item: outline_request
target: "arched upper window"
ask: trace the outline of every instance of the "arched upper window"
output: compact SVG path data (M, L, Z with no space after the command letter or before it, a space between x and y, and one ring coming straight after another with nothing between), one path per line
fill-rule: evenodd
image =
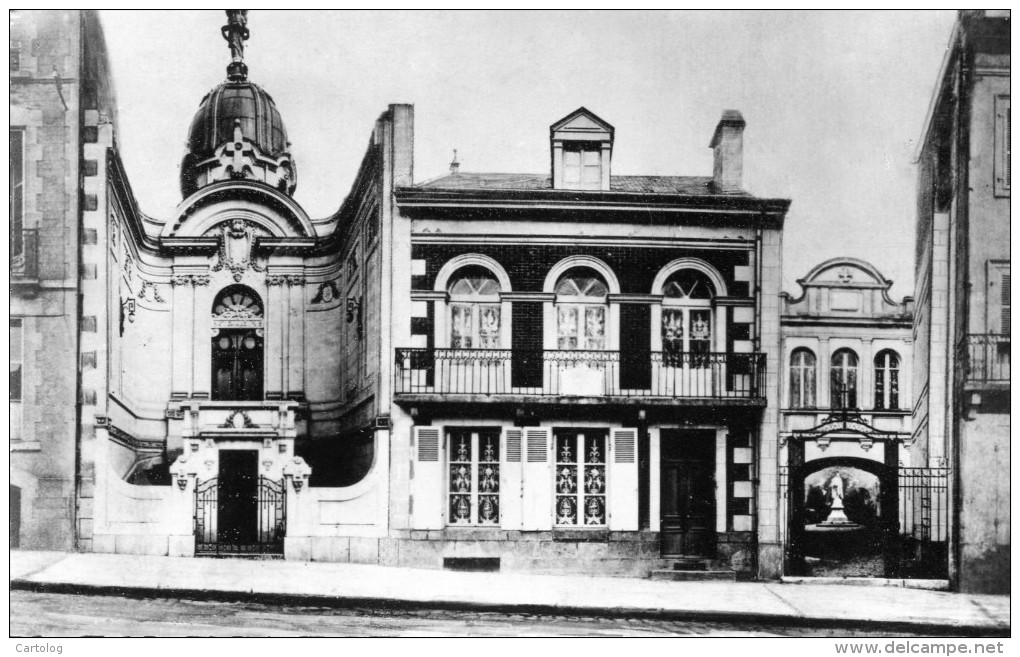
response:
M217 296L213 305L213 315L216 320L251 320L260 322L263 315L263 304L258 295L248 287L241 285L232 285L221 291Z
M214 334L212 338L212 400L261 400L263 395L263 346L262 331L264 310L260 297L251 289L242 285L233 285L226 288L217 295L212 308Z
M560 277L555 286L557 322L557 347L562 350L603 350L606 346L606 336L607 298L609 287L604 278L594 270L586 267L574 267Z
M663 286L661 293L668 299L706 300L714 298L715 292L713 284L705 274L694 269L680 269L669 276Z
M835 409L852 409L857 408L858 358L855 352L849 349L840 349L833 354L831 362L830 406Z
M816 358L813 352L806 348L797 348L791 354L789 375L790 385L789 404L791 408L816 408Z
M711 353L713 327L711 301L715 295L715 288L707 275L695 269L681 269L669 275L659 292L664 295L662 311L662 348L666 359L685 353Z
M448 287L450 298L450 347L458 349L472 349L499 348L501 328L500 285L495 275L484 267L478 266L466 266L457 271L451 278Z
M874 409L899 409L899 378L900 360L898 355L893 350L883 350L878 353L875 358L874 382L875 390Z

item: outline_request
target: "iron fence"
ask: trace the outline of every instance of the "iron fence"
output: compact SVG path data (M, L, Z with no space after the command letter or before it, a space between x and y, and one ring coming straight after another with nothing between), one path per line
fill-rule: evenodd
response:
M1010 377L1010 336L1006 334L969 334L959 344L958 357L960 361L965 382L972 383L1009 383Z
M950 469L945 468L899 467L898 478L899 530L900 546L900 570L903 577L944 578L948 576L948 545L950 532L949 485Z

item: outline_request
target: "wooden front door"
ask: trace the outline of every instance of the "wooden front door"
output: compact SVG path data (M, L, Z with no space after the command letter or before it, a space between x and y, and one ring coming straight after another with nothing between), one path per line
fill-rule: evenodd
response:
M221 450L219 455L218 498L218 542L226 544L244 545L256 543L258 530L258 450Z
M695 431L663 430L660 451L661 482L660 499L660 530L662 555L667 557L682 556L714 556L716 546L715 523L715 437L714 431Z

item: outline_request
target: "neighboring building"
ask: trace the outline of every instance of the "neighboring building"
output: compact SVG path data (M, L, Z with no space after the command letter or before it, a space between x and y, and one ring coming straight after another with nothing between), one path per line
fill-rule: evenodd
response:
M781 231L789 201L754 197L741 189L743 118L735 111L725 112L709 145L716 151L714 177L622 176L610 171L616 135L612 125L582 107L552 125L548 136L552 171L535 174L479 174L459 172L416 185L412 168L412 108L397 104L379 118L354 191L341 209L343 253L372 253L377 288L343 285L348 306L382 318L381 331L366 331L358 347L377 379L365 392L349 396L341 410L344 430L368 432L374 427L389 427L389 440L377 432L377 459L389 464L388 528L377 547L379 562L415 566L641 575L676 562L729 574L778 576L783 563L778 528L779 303ZM311 536L303 554L316 559L316 544L343 558L354 558L355 539L336 538L330 546Z
M785 445L780 462L789 473L790 512L783 527L787 548L787 573L792 575L894 577L921 575L911 562L917 558L914 515L915 479L922 479L912 465L914 450L910 440L912 342L912 298L896 303L887 295L892 283L869 263L851 258L835 258L819 264L798 282L803 292L796 300L784 292L781 321L783 363L781 431ZM835 547L825 540L825 527L818 527L830 510L818 496L835 475L841 477L847 516L859 527L832 526ZM935 532L945 535L945 484L935 520ZM945 549L925 551L926 563L939 560L944 572ZM929 568L922 573L928 578L939 575ZM928 483L945 475L928 473ZM916 549L902 549L904 541ZM868 501L853 506L862 497Z
M9 217L10 245L10 547L68 550L76 545L75 519L86 529L92 509L86 500L75 510L76 490L90 497L91 470L78 449L78 418L90 398L80 389L79 367L95 366L97 317L82 314L80 295L90 293L97 283L97 263L88 255L97 249L97 232L89 221L96 200L86 177L95 175L94 162L86 155L101 128L109 130L116 118L102 32L94 11L27 11L10 12L10 131L9 135L10 195Z
M951 579L960 591L1009 592L1010 575L1010 401L1010 11L961 11L939 75L922 138L919 160L914 340L915 442L931 464L948 464L953 473Z

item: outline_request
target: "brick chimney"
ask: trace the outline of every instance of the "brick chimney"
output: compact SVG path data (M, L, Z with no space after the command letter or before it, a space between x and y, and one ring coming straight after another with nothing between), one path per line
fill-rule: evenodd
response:
M733 193L742 191L743 153L743 132L746 124L740 112L736 110L725 110L716 128L709 147L714 149L714 161L713 186L717 193Z

